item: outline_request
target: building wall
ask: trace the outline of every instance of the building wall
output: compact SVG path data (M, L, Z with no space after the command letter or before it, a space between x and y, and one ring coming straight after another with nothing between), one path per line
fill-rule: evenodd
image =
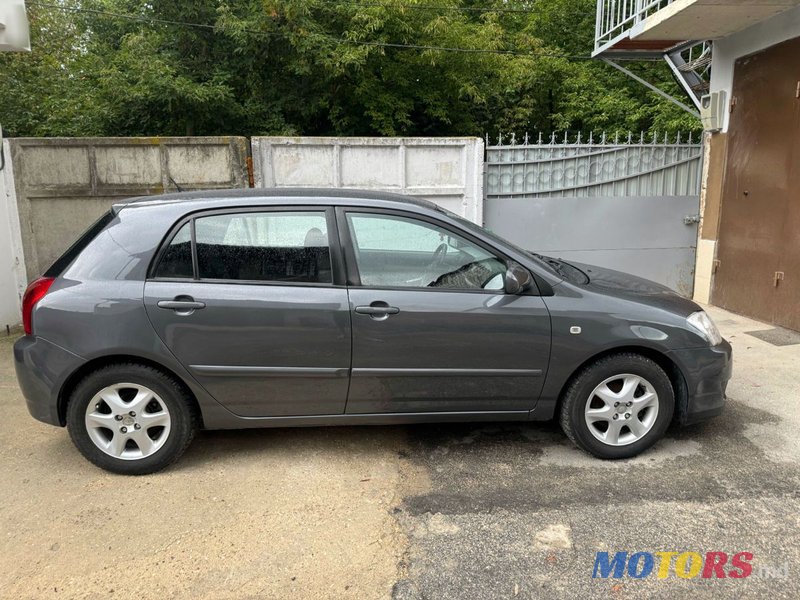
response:
M0 174L0 329L4 330L8 326L15 326L21 319L20 302L26 286L25 263L23 253L12 169L9 158L10 154L9 141L3 141L3 154L6 159Z
M714 262L716 258L719 223L723 200L722 193L726 172L727 138L730 110L725 109L722 132L706 135L707 150L701 193L701 211L702 219L699 232L697 259L695 270L694 299L707 304L710 299L714 275ZM710 86L711 92L725 91L727 104L731 101L735 63L737 59L760 51L800 35L800 7L795 7L737 33L714 41L712 72Z
M759 51L779 43L800 36L800 7L795 7L737 33L714 41L713 54L713 63L710 87L711 92L725 90L727 97L730 102L733 82L734 65L737 59ZM727 131L730 113L726 110L723 128L723 133Z

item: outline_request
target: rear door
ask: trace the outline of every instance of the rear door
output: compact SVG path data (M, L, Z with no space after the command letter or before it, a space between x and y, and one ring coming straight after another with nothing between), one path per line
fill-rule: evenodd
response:
M145 287L145 304L151 321L161 339L190 372L219 402L237 415L253 417L344 413L349 376L351 345L350 318L346 288L339 282L341 263L332 209L313 207L288 207L251 210L243 209L204 213L178 224Z
M404 212L340 208L337 215L346 249L353 334L352 371L347 413L401 413L486 411L518 411L523 414L533 408L541 390L550 352L550 317L541 297L534 294L508 295L503 292L503 278L507 265L504 257L461 232L434 220Z

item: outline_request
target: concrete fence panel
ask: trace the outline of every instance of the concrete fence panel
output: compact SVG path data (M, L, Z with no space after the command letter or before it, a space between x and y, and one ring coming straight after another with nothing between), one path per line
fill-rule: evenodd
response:
M478 138L374 138L254 137L252 143L255 187L321 187L352 188L395 192L428 199L478 224L483 220L483 141Z
M27 278L32 279L49 266L76 238L85 229L114 203L129 197L162 193L168 191L203 189L242 188L248 186L247 161L248 148L246 137L195 137L189 138L23 138L9 140L8 156L13 167Z

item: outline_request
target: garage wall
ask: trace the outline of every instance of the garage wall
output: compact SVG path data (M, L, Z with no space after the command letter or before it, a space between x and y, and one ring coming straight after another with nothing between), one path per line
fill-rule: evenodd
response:
M251 139L255 187L329 187L389 191L425 198L477 223L483 223L483 141L478 138L371 138L255 137Z
M19 138L10 140L8 153L13 171L27 278L31 280L45 270L85 229L114 203L129 197L162 193L166 191L247 187L247 140L242 137L157 138Z
M0 213L0 328L16 325L21 320L20 301L26 285L25 263L23 252L14 186L13 171L8 160L10 152L8 141L2 141L3 155L0 159Z

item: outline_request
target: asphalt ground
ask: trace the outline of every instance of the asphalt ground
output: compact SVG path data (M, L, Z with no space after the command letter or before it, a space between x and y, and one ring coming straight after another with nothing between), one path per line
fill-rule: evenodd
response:
M800 346L788 333L777 346L746 333L771 327L712 308L708 309L734 348L734 370L726 413L708 423L672 430L655 448L634 460L599 462L571 446L554 424L469 424L202 432L181 460L163 473L137 478L107 474L85 461L73 448L66 431L39 423L29 417L14 378L10 338L0 337L0 598L383 598L412 599L493 598L799 598L800 592ZM592 578L597 552L699 552L752 553L753 573L747 578L680 578L673 563L667 576Z

